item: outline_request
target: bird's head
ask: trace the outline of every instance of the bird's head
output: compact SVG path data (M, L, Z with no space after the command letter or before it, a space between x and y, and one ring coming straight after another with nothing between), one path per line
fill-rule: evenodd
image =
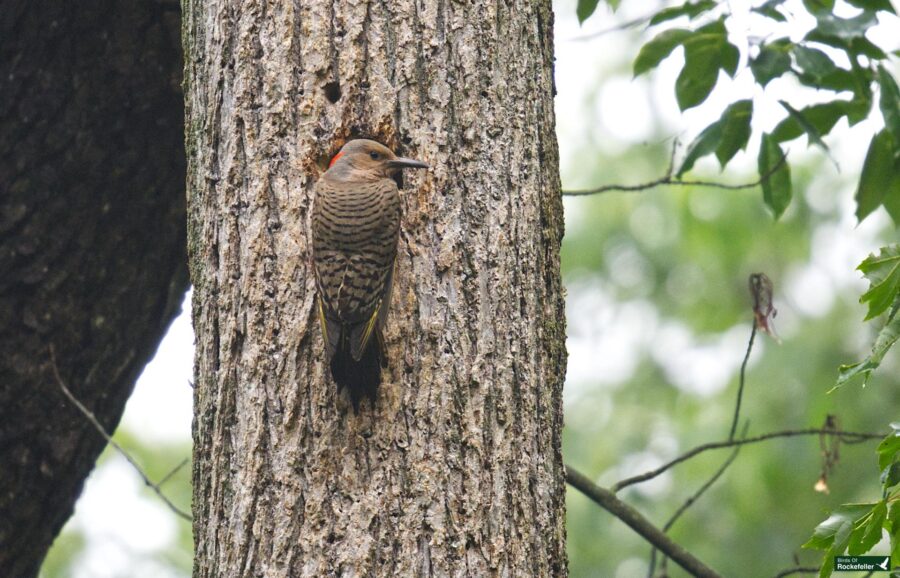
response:
M427 164L413 159L396 156L390 149L375 141L364 139L358 139L347 142L332 159L326 174L331 177L342 180L356 180L365 181L393 177L403 168L428 168Z

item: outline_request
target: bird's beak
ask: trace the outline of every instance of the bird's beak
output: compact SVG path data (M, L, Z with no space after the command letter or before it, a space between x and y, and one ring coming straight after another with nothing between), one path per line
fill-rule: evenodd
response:
M411 168L429 168L429 165L423 162L414 159L399 157L388 161L388 165L392 168L396 169Z

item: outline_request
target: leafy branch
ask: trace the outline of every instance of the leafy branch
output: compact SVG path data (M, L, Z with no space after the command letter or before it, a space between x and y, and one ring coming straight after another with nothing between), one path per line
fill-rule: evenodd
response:
M882 539L883 531L888 533L891 543L891 556L894 561L893 570L898 567L897 562L900 557L900 466L900 423L892 423L892 434L884 438L877 448L878 464L881 473L882 499L876 502L865 503L843 504L831 512L828 518L816 527L812 537L802 547L826 551L819 573L820 578L828 578L833 572L835 557L847 553L852 556L862 555L869 551Z
M593 188L580 190L563 190L561 195L575 197L602 194L612 192L641 192L665 185L707 188L714 188L726 190L742 190L754 188L761 185L786 165L787 155L783 154L759 179L747 183L733 184L703 180L684 180L674 174L674 153L678 143L673 146L673 152L668 169L664 175L654 180L639 184L631 185L615 184L605 185Z
M749 71L767 98L766 85L785 75L793 76L800 84L820 97L830 95L832 99L799 109L785 100L776 100L786 115L772 131L759 134L758 168L764 201L778 219L790 204L792 197L790 167L786 164L767 178L763 178L782 155L781 144L806 135L808 144L830 153L824 139L842 118L852 126L879 113L885 128L872 137L856 192L857 216L861 221L882 205L896 222L900 224L900 89L885 64L890 55L867 38L868 31L878 23L879 14L897 15L889 0L846 0L862 12L846 19L833 14L834 0L804 3L804 8L817 24L800 40L791 39L793 15L784 9L782 0L767 0L751 10L769 21L769 27L750 38L765 38L740 48L731 41L727 24L731 16L727 3L710 0L695 0L663 9L650 16L625 23L621 28L648 22L648 28L660 30L642 46L632 65L635 78L653 70L680 48L684 54L684 63L673 88L678 107L683 111L703 104L718 84L721 72L730 77L736 76L743 51ZM742 99L730 104L719 119L701 131L689 146L687 155L677 174L641 185L602 187L595 192L643 190L664 184L690 184L679 180L702 157L714 153L723 169L740 150L745 150L752 135L753 99ZM576 13L582 23L596 11L599 0L579 0ZM841 51L850 67L839 65L831 55ZM686 19L689 25L672 26L671 22ZM614 7L619 2L607 0Z
M871 255L859 265L858 269L869 281L870 289L860 297L860 302L868 304L868 311L865 320L869 320L887 313L887 317L873 344L871 353L863 361L840 367L838 381L833 389L838 388L857 376L863 376L863 384L867 383L872 372L879 367L885 355L900 338L900 317L897 313L900 308L900 245L881 247L879 255Z

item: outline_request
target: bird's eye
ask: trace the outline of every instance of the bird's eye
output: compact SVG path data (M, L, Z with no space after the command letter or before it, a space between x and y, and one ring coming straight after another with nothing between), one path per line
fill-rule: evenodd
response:
M373 151L369 153L370 158L374 160L378 160L380 157L379 153L374 151Z

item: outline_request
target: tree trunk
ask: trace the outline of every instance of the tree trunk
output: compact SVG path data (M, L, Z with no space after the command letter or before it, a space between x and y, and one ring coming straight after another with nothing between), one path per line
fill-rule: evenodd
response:
M47 1L10 0L0 10L0 352L0 576L17 578L35 576L50 544L71 513L84 481L106 442L85 417L66 401L56 379L48 350L53 346L59 372L69 387L110 432L115 429L135 380L179 308L186 288L183 116L177 5L119 0Z
M565 369L564 316L559 267L562 214L552 100L552 16L549 0L507 3L484 0L430 3L305 0L275 3L259 0L184 0L185 20L189 259L195 291L194 323L197 332L194 485L195 577L250 576L565 576L564 486L560 444L562 422L561 393ZM369 137L430 164L431 170L408 174L402 192L404 213L387 343L389 363L374 411L367 405L355 416L347 397L337 395L323 359L323 344L315 313L308 224L314 183L340 145L353 137Z

